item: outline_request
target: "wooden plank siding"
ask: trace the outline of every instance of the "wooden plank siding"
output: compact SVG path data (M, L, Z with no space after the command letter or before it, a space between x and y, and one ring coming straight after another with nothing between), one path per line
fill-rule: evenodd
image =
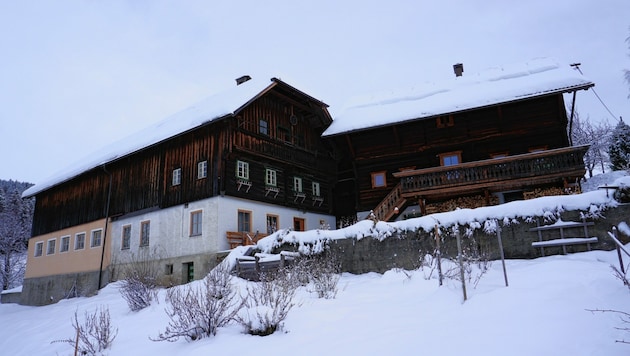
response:
M471 162L489 159L493 154L504 153L511 155L524 154L533 148L542 148L551 149L569 146L566 130L567 118L562 95L558 94L499 105L474 109L452 114L402 122L396 125L361 131L352 132L332 138L339 147L343 147L347 155L353 154L355 159L348 165L339 167L340 171L355 172L357 202L356 211L365 211L373 209L400 181L393 177L393 173L399 172L403 168L421 169L440 166L439 154L461 151L461 162ZM371 172L386 171L386 187L372 188Z
M279 84L235 114L180 134L131 154L85 172L65 182L37 194L32 235L35 236L103 218L107 209L108 193L111 175L111 195L109 215L116 216L147 209L164 208L224 194L275 204L294 207L304 211L331 212L331 193L335 178L336 162L321 157L332 157L331 145L321 138L321 134L331 121L326 109L297 91L291 91ZM249 161L253 185L248 193L235 188L235 166L238 159ZM278 196L267 194L264 188L266 167L278 168ZM297 203L292 192L292 180L295 175L302 176L304 190L307 196L303 202ZM312 181L319 182L323 201L314 205L310 195ZM197 163L207 160L207 177L197 178ZM269 125L267 134L259 133L259 121L263 117ZM181 168L181 183L173 185L173 170ZM287 128L290 136L283 135L277 128ZM292 122L291 116L297 117L297 122Z

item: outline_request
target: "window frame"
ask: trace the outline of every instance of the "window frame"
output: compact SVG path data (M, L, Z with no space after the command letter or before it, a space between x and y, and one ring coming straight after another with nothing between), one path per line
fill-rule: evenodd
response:
M44 241L38 241L40 242L36 242L34 250L34 257L39 257L43 256L43 251Z
M131 247L131 241L132 225L128 224L129 225L125 225L122 227L121 238L121 250L129 250Z
M237 231L242 232L252 232L252 218L253 216L252 211L249 210L239 209L237 211ZM240 217L245 217L246 215L247 219L248 220L244 220ZM248 230L244 230L245 226L246 223Z
M90 248L94 248L101 247L102 243L102 238L103 240L102 233L103 229L96 229L91 231L90 240ZM98 239L94 239L97 234L98 232ZM98 243L98 244L96 243L97 241Z
M47 240L46 249L46 255L54 255L56 251L56 238L52 238Z
M296 176L294 176L293 179L293 190L296 194L303 193L303 181L302 177Z
M315 181L313 181L311 185L311 187L312 195L315 197L321 197L321 186L319 182Z
M265 171L265 185L268 186L273 187L277 187L277 170L268 168L266 168Z
M203 232L203 210L196 210L190 212L190 223L189 236L192 237L197 236L201 236Z
M197 179L202 179L207 178L208 173L207 166L207 160L202 160L204 161L199 161L197 164Z
M79 232L81 233L76 233L75 236L74 250L84 250L85 248L85 243L86 233L84 232Z
M181 184L182 176L182 168L181 167L173 169L172 174L172 180L171 185L174 186L178 186Z
M236 170L235 175L236 173L236 178L245 180L249 180L249 163L245 161L239 160L237 160L236 165Z
M371 172L371 185L373 189L384 188L388 187L387 186L387 171L374 171L376 172ZM381 178L383 183L379 183L379 178Z
M269 136L269 131L270 133L269 126L269 122L266 120L261 118L259 121L258 130L259 134L266 135L264 136Z
M280 221L279 215L273 214L266 214L266 224L267 234L270 234L275 232L278 231L279 223L279 219ZM275 223L275 227L271 225Z
M440 166L447 167L458 165L462 163L462 152L461 150L459 151L454 151L438 154L438 156L440 160ZM452 157L457 157L457 161L459 161L455 164L450 164L446 165L445 163L446 159Z
M70 235L65 235L60 238L60 242L59 251L61 253L65 253L69 251L70 243Z
M146 220L141 222L140 235L140 242L139 246L142 247L146 247L150 245L150 220ZM146 231L146 236L145 234Z

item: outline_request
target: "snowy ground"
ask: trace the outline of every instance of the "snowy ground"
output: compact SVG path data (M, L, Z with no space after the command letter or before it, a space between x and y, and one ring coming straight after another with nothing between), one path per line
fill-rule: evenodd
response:
M444 286L439 286L436 277L427 278L428 269L407 273L392 270L384 274L342 275L336 299L319 299L305 288L297 291L295 307L290 311L283 330L267 337L249 336L236 324L220 329L216 337L199 341L155 342L148 339L158 335L167 325L165 291L159 291L159 302L140 312L131 312L117 290L116 284L110 284L95 297L70 299L44 307L33 307L10 304L0 304L0 352L4 355L72 355L73 349L67 344L50 342L74 337L71 319L76 311L80 317L103 306L108 308L118 334L108 355L117 355L285 355L397 355L416 354L461 355L630 355L630 345L615 340L630 340L630 332L617 329L630 326L622 322L618 314L588 311L592 309L607 309L630 312L630 290L612 275L611 265L618 265L616 252L594 251L563 256L554 256L529 260L507 260L509 287L505 286L501 263L496 261L474 289L469 285L467 302L463 302L460 282L446 279ZM243 289L246 282L237 280L238 287Z

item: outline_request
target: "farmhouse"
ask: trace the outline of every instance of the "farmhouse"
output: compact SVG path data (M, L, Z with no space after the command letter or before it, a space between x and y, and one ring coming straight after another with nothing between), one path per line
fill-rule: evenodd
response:
M26 191L23 196L36 196L36 205L22 300L26 304L45 304L65 297L70 293L84 293L97 290L113 278L114 266L149 258L161 261L163 282L177 284L200 278L216 263L216 253L237 245L255 243L257 239L281 227L302 230L336 225L332 207L332 187L337 173L331 147L320 135L332 121L326 104L277 79L259 80L242 77L231 90L209 98L105 149L87 160Z
M143 260L158 261L162 284L177 284L200 278L217 262L217 254L238 245L250 244L282 227L300 230L335 227L342 220L362 218L372 212L382 221L452 209L456 206L490 205L542 194L555 194L579 188L578 178L584 175L583 155L587 147L571 147L568 133L572 117L567 114L563 95L594 86L577 72L548 61L537 61L514 68L500 68L481 75L459 76L438 85L433 83L405 93L390 93L353 102L333 120L326 104L278 79L265 80L243 76L232 89L209 98L99 152L25 191L23 197L37 197L21 303L43 305L75 294L89 294L116 278L117 270L127 263Z
M542 59L523 64L498 68L476 75L464 76L462 64L454 66L456 77L438 84L430 83L402 92L389 92L357 99L335 117L334 121L324 133L324 137L330 138L343 153L339 166L337 190L343 193L338 197L337 214L366 216L371 210L381 221L442 211L449 211L459 207L473 208L543 195L561 194L566 191L579 189L579 180L585 173L583 156L588 147L571 147L568 131L571 127L563 95L587 89L595 85L569 66L562 67L550 60Z

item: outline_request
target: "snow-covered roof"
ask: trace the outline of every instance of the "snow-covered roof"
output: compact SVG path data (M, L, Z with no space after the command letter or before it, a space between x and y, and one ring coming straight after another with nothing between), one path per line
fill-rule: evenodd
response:
M69 166L23 192L22 196L25 198L33 196L54 186L69 180L85 172L113 161L200 126L236 113L242 108L277 84L278 80L274 78L270 81L262 79L251 79L226 91L216 94L205 99L184 110L170 116L145 129L104 147L76 163Z
M524 63L493 68L478 74L468 74L438 83L424 83L404 91L391 91L353 98L335 117L333 122L323 134L323 136L332 136L344 133L391 125L403 122L431 117L534 97L589 88L594 84L568 65L560 65L554 59L540 58Z

